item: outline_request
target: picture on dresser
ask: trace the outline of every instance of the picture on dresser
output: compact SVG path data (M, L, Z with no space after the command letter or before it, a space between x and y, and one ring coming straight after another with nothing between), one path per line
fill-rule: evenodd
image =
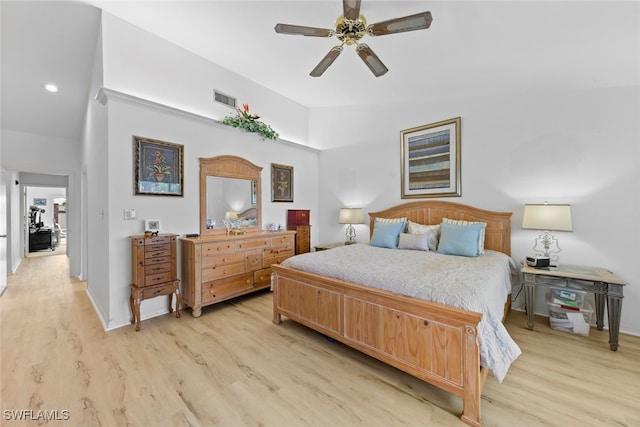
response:
M146 219L145 222L145 231L158 232L160 231L160 220L158 219Z
M272 192L272 202L293 202L293 167L279 164L271 163Z
M136 195L150 195L183 196L183 145L166 142L142 137L134 136L135 158L134 166L135 174L134 190Z

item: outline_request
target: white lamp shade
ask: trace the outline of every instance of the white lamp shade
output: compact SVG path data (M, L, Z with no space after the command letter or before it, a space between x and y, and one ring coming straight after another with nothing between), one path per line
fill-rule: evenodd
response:
M339 224L359 224L363 223L364 218L362 208L341 208L339 214Z
M532 229L550 231L572 231L571 209L569 205L535 204L525 204L522 226L523 229Z

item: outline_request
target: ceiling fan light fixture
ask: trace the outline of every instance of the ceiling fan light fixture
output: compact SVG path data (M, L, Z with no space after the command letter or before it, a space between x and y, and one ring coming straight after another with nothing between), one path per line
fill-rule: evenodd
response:
M361 58L377 78L383 75L389 70L367 45L359 42L365 35L376 36L419 30L429 28L432 21L432 17L429 11L378 22L367 26L364 16L360 15L361 0L342 0L343 6L343 14L336 19L334 29L327 29L278 23L275 27L276 33L321 37L336 37L342 44L333 48L309 74L314 77L320 77L340 54L343 45L356 45L356 51Z

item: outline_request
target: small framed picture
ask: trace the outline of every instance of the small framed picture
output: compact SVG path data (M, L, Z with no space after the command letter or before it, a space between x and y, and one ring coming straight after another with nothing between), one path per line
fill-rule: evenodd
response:
M47 199L45 198L34 198L33 203L36 206L46 206L47 204Z
M158 232L160 231L160 220L158 219L146 219L145 222L145 231Z

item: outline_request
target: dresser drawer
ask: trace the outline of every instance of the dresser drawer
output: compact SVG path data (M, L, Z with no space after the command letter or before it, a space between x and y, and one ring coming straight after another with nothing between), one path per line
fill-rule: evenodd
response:
M142 291L141 298L144 299L152 298L156 296L172 294L176 290L177 286L177 280L176 282L172 282L165 284L161 286L143 288Z
M293 246L282 246L280 247L276 247L265 249L263 252L263 256L265 260L268 258L285 256L289 257L293 255ZM266 265L263 266L266 267Z
M170 271L167 272L149 275L145 277L145 286L149 286L159 284L165 282L171 281L173 279Z
M202 257L213 256L223 253L229 253L234 252L235 248L234 247L234 243L231 241L225 241L227 242L212 243L202 244Z
M276 236L271 238L271 246L277 247L275 246L289 245L293 245L294 239L295 234L286 234L288 235Z
M254 280L257 286L270 284L271 279L272 269L270 268L266 268L254 272Z
M152 252L157 251L170 250L171 248L169 244L154 244L150 245L145 245L145 252Z
M240 263L244 262L244 252L235 252L233 253L229 253L218 255L214 255L208 256L203 258L202 263L203 270L205 268L217 267L232 264Z
M256 249L255 250L247 251L245 253L245 264L247 272L254 271L262 268L262 254L260 250Z
M145 260L153 258L166 257L170 257L171 255L171 248L165 245L163 245L163 249L158 249L151 251L145 250Z
M202 269L202 281L208 281L240 274L245 273L245 265L243 259L241 263L228 264L217 266L207 267Z
M158 244L170 244L172 241L172 236L154 236L156 237L152 237L144 238L144 242L146 247Z
M167 262L163 263L162 263L150 265L146 265L144 269L145 273L146 278L147 277L161 273L171 272L172 268L171 264Z
M290 253L286 255L282 255L271 257L265 258L263 261L263 268L267 268L274 264L279 264L288 258L292 256L292 251L290 251Z
M227 299L235 295L238 295L254 288L254 277L253 272L236 277L219 280L202 284L202 293L201 298L203 303Z
M159 256L157 257L149 258L144 260L144 266L147 267L160 264L172 264L172 258L169 256Z
M264 248L270 246L270 240L267 238L260 239L252 239L241 241L236 242L235 245L236 250L240 250L260 248Z

